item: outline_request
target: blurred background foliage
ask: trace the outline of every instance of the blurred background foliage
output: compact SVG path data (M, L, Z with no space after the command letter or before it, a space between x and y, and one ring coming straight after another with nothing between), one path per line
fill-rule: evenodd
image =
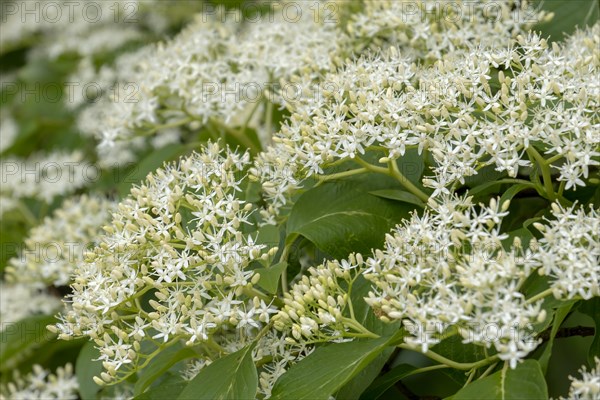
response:
M17 136L10 147L2 149L0 156L25 158L39 152L49 152L53 150L81 150L87 160L96 161L96 142L79 134L75 119L81 107L71 108L62 100L67 96L65 84L76 70L83 56L75 52L66 52L54 58L48 57L32 56L47 38L48 32L34 32L16 43L0 47L0 112L11 116L17 125ZM68 362L75 363L86 340L79 340L71 342L58 341L44 328L55 318L44 316L29 319L0 332L0 382L6 382L10 377L9 372L15 368L27 372L35 362L52 369ZM228 8L251 9L244 6L252 0L221 0L187 1L167 1L141 2L137 28L141 34L137 38L109 51L93 54L93 62L96 67L112 64L119 55L173 36L205 5L222 5ZM170 143L164 147L140 152L137 163L102 170L101 177L78 192L97 192L116 197L125 195L131 186L166 161L174 159L190 151L190 147ZM62 198L55 198L50 204L34 199L23 199L24 207L2 215L0 222L0 274L4 268L8 259L15 256L27 231L61 204ZM536 29L553 40L560 40L578 27L592 24L599 19L599 8L597 0L545 0L534 2L541 7L555 13L554 20L537 25ZM556 341L551 363L547 375L550 396L565 394L569 386L568 375L576 375L578 367L585 362L593 337L573 337ZM432 375L420 376L406 379L406 385L416 394L442 395L457 390L461 385L450 375L441 372L436 375L436 385L431 384ZM595 321L581 311L575 311L566 322L566 326L589 325ZM150 14L162 15L165 26L158 31L152 28ZM90 375L97 374L98 364L86 363L84 369L78 368L78 373ZM397 364L408 361L415 365L423 364L427 360L413 352L411 360L396 359ZM400 390L392 387L383 398L396 399L403 396ZM345 10L360 9L362 1L348 0L355 3ZM99 388L85 388L85 393L93 397ZM49 88L54 92L39 93L40 88ZM275 123L283 118L283 113L274 116ZM86 356L94 349L84 348ZM262 8L252 7L253 13ZM434 386L439 393L431 393Z

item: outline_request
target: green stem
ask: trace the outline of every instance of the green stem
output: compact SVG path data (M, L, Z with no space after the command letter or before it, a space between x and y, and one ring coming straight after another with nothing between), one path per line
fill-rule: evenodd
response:
M362 334L367 338L379 338L380 336L370 331L363 326L354 319L343 317L342 319L342 323L348 327L349 327Z
M427 351L421 353L431 359L447 366L451 368L462 370L470 370L474 368L479 368L487 365L497 360L499 356L495 355L476 362L470 363L464 363L456 362L452 360L446 358L430 350ZM414 348L415 347L405 344L401 344L397 347L408 350L419 352L419 350Z
M147 131L144 132L145 135L150 135L155 133L160 130L165 129L173 128L181 126L193 121L193 118L189 117L183 119L168 123L160 125L157 125L153 127Z
M358 168L352 170L326 175L315 176L315 179L319 180L318 185L325 182L332 180L339 179L360 174L365 173L369 171L367 168Z
M291 247L298 236L298 234L293 234L288 237L288 242L285 246L282 252L279 262L287 262L287 261ZM281 275L281 280L283 294L288 292L287 271L287 265Z
M392 177L399 181L403 186L406 189L418 197L426 203L429 199L429 196L423 192L408 180L399 170L397 165L395 161L391 160L388 164L388 168L381 167L373 165L363 160L359 157L357 157L353 160L370 171L387 175Z
M528 154L535 159L540 168L542 172L544 187L546 194L548 199L552 201L556 200L556 195L553 188L550 168L548 163L537 151L533 146L529 146L527 149Z
M526 300L525 304L530 304L534 302L544 298L549 295L553 293L553 289L551 288L549 288Z
M478 379L478 380L483 378L487 376L497 365L498 364L497 362L492 364L482 373L482 374Z

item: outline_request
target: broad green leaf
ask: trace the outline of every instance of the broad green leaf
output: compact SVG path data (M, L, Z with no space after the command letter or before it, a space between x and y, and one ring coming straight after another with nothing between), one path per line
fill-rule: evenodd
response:
M173 399L177 398L186 386L189 383L179 376L172 375L169 376L158 384L150 388L140 395L135 397L134 400L156 400Z
M370 252L372 248L378 248L383 244L385 235L394 226L406 218L414 207L406 204L383 199L368 193L370 187L369 183L361 183L340 181L323 184L308 191L301 196L292 209L287 226L287 235L300 234L314 243L319 249L336 258L342 258L353 252Z
M260 274L260 278L258 282L258 285L267 291L272 294L276 293L278 288L280 279L283 272L287 267L287 262L283 261L266 268L260 268L255 270L255 272Z
M594 357L600 358L600 297L595 297L591 299L583 302L582 302L578 309L580 312L590 316L595 323L595 335L590 347L588 355L588 364L592 366L595 365Z
M404 155L396 160L398 166L398 170L409 180L414 184L416 184L419 188L421 185L421 178L425 166L423 156L418 154L418 150L413 148L407 150Z
M390 388L397 382L406 377L414 373L417 368L407 364L400 364L385 374L377 378L367 389L360 398L362 400L375 400L385 393Z
M545 376L547 370L549 361L552 354L553 345L556 334L559 328L569 314L575 303L568 303L563 306L559 308L555 312L549 339L545 349L541 356L540 355L539 362Z
M528 248L530 242L534 237L532 233L526 228L521 228L516 230L515 230L508 233L508 237L502 241L503 246L507 251L513 247L515 237L519 237L521 241L523 248Z
M10 323L4 322L0 336L0 371L6 371L12 369L21 358L26 356L32 351L55 338L55 335L51 333L47 330L46 326L57 322L55 317L44 315L36 315L14 323Z
M255 365L252 358L252 350L255 344L252 344L219 359L200 371L200 373L192 380L188 384L179 396L178 399L182 400L187 399L202 399L221 400L228 399L235 400L254 399L258 388L258 377Z
M378 356L361 371L343 386L335 395L336 400L358 400L363 392L368 388L377 377L388 360L394 351L394 347L390 346L382 351Z
M82 348L77 358L75 367L75 371L79 387L79 390L82 400L95 400L97 393L101 390L101 386L96 384L93 379L94 376L99 376L103 370L102 361L92 361L98 359L100 355L99 351L95 347L93 342L87 342Z
M460 335L456 334L447 338L433 347L431 348L434 352L454 361L462 363L471 363L481 360L494 353L494 351L489 349L487 354L483 347L470 343L463 343ZM452 369L444 369L440 371L454 381L462 385L466 383L467 377L463 371Z
M409 192L393 189L384 189L370 192L370 194L387 199L394 200L407 203L416 205L421 208L425 208L425 203L419 198L415 195Z
M540 5L543 10L555 13L554 18L550 21L546 22L540 21L540 23L534 27L537 32L541 30L542 36L550 36L550 40L557 41L563 40L565 36L573 33L576 27L592 26L599 19L599 3L595 0L539 0L535 2ZM533 17L532 13L529 18Z
M132 186L144 180L149 173L154 171L162 166L164 162L173 160L184 153L189 149L185 146L180 144L171 144L153 151L144 158L138 163L127 171L124 170L118 177L118 189L120 197L128 195Z
M198 355L194 350L188 347L181 347L184 345L178 345L166 349L153 359L147 367L143 369L141 376L134 386L134 397L142 393L157 379L174 365L182 360L196 356Z
M291 399L300 400L304 399L317 400L321 399L326 400L362 370L384 350L392 339L388 337L382 337L377 339L330 344L316 349L307 357L291 367L287 372L280 377L274 386L271 399L279 399L284 400Z
M515 185L514 185L509 188L504 192L500 198L499 203L500 205L504 204L505 201L510 201L520 192L527 189L531 188L535 188L535 185L534 185L530 183L520 183Z
M553 295L549 295L544 298L542 305L542 309L546 311L547 315L543 322L534 324L533 329L539 333L547 329L550 325L553 319L554 314L556 310L569 304L573 304L579 300L557 300ZM549 277L540 275L536 273L529 275L520 291L525 295L526 298L530 298L546 290L550 287L549 282Z
M547 386L540 366L538 362L534 360L526 360L521 363L513 370L506 363L503 369L485 378L471 383L455 394L452 398L454 400L479 400L483 399L490 400L511 400L524 399L531 400L535 399L543 400L548 399L548 395Z
M352 303L355 319L363 326L370 331L382 335L391 335L398 332L401 322L387 323L382 322L374 313L371 307L366 303L364 299L372 288L371 283L360 274L353 283L351 288L350 299ZM358 399L363 391L370 385L377 376L394 350L394 347L388 347L359 373L346 384L342 388L336 395L336 399L345 400Z

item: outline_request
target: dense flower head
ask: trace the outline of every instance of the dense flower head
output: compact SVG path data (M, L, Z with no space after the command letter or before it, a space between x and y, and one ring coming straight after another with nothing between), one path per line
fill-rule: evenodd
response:
M63 367L58 367L54 373L36 364L31 372L22 375L15 369L12 382L5 385L0 386L0 399L5 400L73 400L78 399L79 384L73 372L73 365L67 364Z
M36 315L49 315L57 311L62 307L59 298L48 293L41 284L9 283L2 281L0 284L0 322L1 330L8 329L10 324L14 324L25 318Z
M364 12L356 14L348 25L351 41L358 50L385 48L391 46L401 46L403 51L430 62L441 58L447 53L469 44L477 44L492 45L499 41L507 41L518 34L526 31L534 24L552 16L535 9L529 1L513 0L468 2L447 0L427 0L406 2L390 0L366 0Z
M600 96L600 84L596 78L600 69L600 23L593 28L577 33L562 46L554 43L550 48L547 41L534 33L519 35L505 43L471 45L451 50L429 67L420 64L400 47L348 60L335 70L324 73L317 79L301 76L293 78L308 95L287 104L292 114L273 139L274 144L258 157L252 174L263 179L263 189L271 203L266 214L276 214L306 177L323 174L327 167L346 160L359 160L370 150L383 151L387 161L401 158L409 148L416 148L419 154L433 159L430 173L424 176L422 184L433 190L432 197L449 193L487 165L506 176L539 175L531 160L548 159L551 173L556 173L565 190L573 190L586 185L591 169L600 165L598 100Z
M568 399L575 400L597 400L600 396L600 358L594 357L595 366L589 370L584 365L579 371L581 376L578 378L574 377L570 377L571 381L571 384L568 395Z
M76 269L69 309L56 327L62 338L89 336L97 342L106 371L102 378L107 382L114 380L123 365L136 366L147 357L139 343L150 337L161 343L169 343L183 339L190 345L206 342L215 332L232 330L244 333L262 327L274 310L252 295L252 286L260 277L247 267L252 260L265 259L276 250L254 243L253 237L242 233L243 226L249 224L251 206L238 198L240 184L249 161L249 155L221 149L218 144L208 144L202 151L165 166L148 175L144 183L133 188L129 197L120 202L101 242Z
M65 53L72 52L77 52L83 55L89 55L103 51L113 50L132 40L139 39L142 33L138 25L131 22L139 22L134 18L127 19L118 16L127 11L130 16L133 10L137 10L141 2L133 1L118 0L112 3L100 2L89 4L80 4L63 1L53 2L24 0L26 1L10 1L5 9L6 15L3 20L1 43L3 48L9 49L29 40L36 35L41 35L45 36L44 46L36 47L37 57L48 57L55 58Z
M173 39L141 50L133 65L135 73L123 76L122 82L135 82L134 102L106 98L83 113L79 126L101 139L100 147L113 147L117 141L130 141L138 135L150 135L174 126L204 126L217 127L256 124L251 118L260 106L264 114L265 99L269 102L281 103L279 81L302 69L323 69L329 65L329 54L337 52L338 42L335 27L314 19L310 11L305 10L297 21L290 22L282 12L276 12L247 23L234 12L219 8L215 13L199 13L195 20ZM271 133L257 128L260 139L268 142Z
M571 299L577 297L588 299L600 295L600 212L591 204L588 210L576 205L565 209L554 203L553 208L553 218L545 223L536 223L536 227L543 233L543 237L539 241L539 248L534 254L540 265L539 273L550 277L550 283L554 296L561 299Z
M349 260L337 261L328 261L319 266L308 268L308 273L292 286L290 292L284 294L284 307L273 317L275 329L289 332L291 344L297 342L304 343L321 340L343 341L349 319L347 313L349 303L348 291L358 276L355 266L362 263L362 255L350 255Z
M531 326L544 317L540 301L529 303L519 289L534 267L530 253L521 247L518 240L507 252L501 242L509 236L499 230L508 205L492 200L488 206L471 204L469 198L448 199L420 215L415 214L387 236L385 248L374 252L365 262L364 276L375 285L366 300L385 320L402 320L409 334L404 341L426 351L441 340L442 334L447 334L450 327L456 327L464 342L495 348L501 359L510 361L512 367L538 346L538 342L531 337Z
M99 171L84 158L84 154L79 149L71 152L63 151L57 151L44 154L36 153L25 159L10 157L4 158L0 163L0 168L3 180L0 190L0 197L2 205L0 209L0 215L17 207L19 199L32 198L50 203L56 197L73 193L77 190L88 185L93 179L97 179Z
M8 281L33 284L38 283L57 286L64 286L70 283L76 265L82 262L86 251L93 246L116 205L114 201L97 196L82 195L65 200L61 207L55 210L52 216L46 217L41 224L31 229L20 255L10 260L6 272Z

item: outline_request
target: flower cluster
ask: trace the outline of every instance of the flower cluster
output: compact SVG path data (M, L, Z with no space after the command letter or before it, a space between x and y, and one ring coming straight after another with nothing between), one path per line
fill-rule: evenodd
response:
M65 339L82 336L92 337L98 346L105 370L101 378L108 383L127 375L126 367L145 365L154 356L140 344L147 338L159 350L182 339L189 345L207 343L217 331L236 331L242 335L260 327L275 310L256 297L253 285L261 277L248 267L252 260L267 259L276 249L266 250L264 245L255 244L252 237L243 233L244 225L248 225L252 206L237 198L245 168L249 165L249 155L221 149L218 144L208 144L202 151L165 166L148 176L143 184L132 189L130 196L119 204L100 244L86 258L85 262L77 267L68 311L61 317L62 321L54 329Z
M104 225L108 222L111 213L115 208L115 202L96 196L84 195L65 200L61 207L55 210L51 217L46 217L41 224L31 229L23 250L19 256L10 260L6 272L8 281L33 284L40 283L57 286L64 286L69 284L75 267L83 262L85 252L95 245Z
M53 1L9 0L3 7L4 12L0 45L3 53L35 43L31 55L35 58L57 58L64 54L78 54L85 57L90 57L105 52L114 51L147 35L147 31L161 33L168 28L170 22L158 1L118 0L111 2L91 2L71 3L67 1Z
M493 46L499 43L508 42L516 35L525 32L536 23L552 17L552 15L536 9L526 0L487 0L475 2L466 2L447 0L424 0L405 2L390 0L366 0L364 11L354 15L347 28L352 45L359 51L384 49L390 46L399 46L402 53L429 63L436 61L458 48L471 45Z
M562 299L571 299L575 297L589 299L595 296L600 296L600 211L591 204L588 213L584 208L573 206L566 209L553 203L553 218L544 224L536 223L535 225L543 234L539 248L533 253L540 265L539 274L550 276L554 297Z
M488 206L474 206L468 198L446 198L441 204L430 203L435 209L426 211L420 216L415 214L387 236L384 250L376 250L373 256L365 261L364 276L376 286L366 300L384 320L402 320L410 334L404 339L409 344L425 352L453 328L462 336L464 342L495 348L501 360L509 360L512 367L538 346L538 342L531 337L531 326L544 318L545 313L541 310L541 301L530 303L518 289L531 273L534 263L530 261L531 255L522 249L518 240L507 252L501 242L509 236L499 231L508 204L499 204L493 199Z
M0 162L0 170L2 174L2 185L0 189L0 196L1 202L0 215L18 207L20 198L35 198L50 203L55 197L73 193L78 189L88 185L92 180L97 178L98 170L88 162L84 160L84 154L78 150L71 152L59 151L46 154L34 154L26 159L6 158Z
M0 282L0 330L4 330L9 325L31 316L40 314L43 315L49 315L59 310L62 305L59 298L51 295L38 284L36 285L18 283L12 284Z
M125 82L136 82L135 101L127 102L106 98L82 114L79 126L101 138L100 147L111 147L118 140L128 141L139 135L148 135L177 126L189 126L195 129L202 126L233 133L228 127L245 125L259 127L252 117L260 106L265 114L265 104L277 102L279 80L311 65L320 70L329 65L329 53L336 52L338 40L334 29L312 18L312 12L305 12L302 18L292 23L286 20L283 13L277 12L254 23L243 23L240 16L230 15L231 11L221 9L213 14L202 13L174 39L141 51L134 64L136 73L128 75ZM258 129L261 140L268 141L271 134L269 117L262 119L265 129ZM103 123L99 127L96 121L101 119ZM238 134L237 139L245 139Z
M31 372L22 377L16 369L14 373L13 381L5 385L0 386L0 399L5 400L26 400L37 399L60 400L74 400L78 399L78 392L79 386L76 378L73 373L73 368L71 364L67 364L63 367L57 368L54 374L38 365L34 365Z
M384 152L380 162L392 165L412 147L427 159L432 159L431 174L423 178L422 185L433 190L432 197L449 193L486 166L492 167L501 175L516 177L522 174L544 177L544 197L554 200L567 190L585 186L591 170L600 165L600 120L598 112L600 85L596 78L600 69L600 23L593 28L574 35L562 46L555 43L549 48L547 42L536 34L520 35L500 47L469 46L445 53L444 57L430 67L420 66L401 48L392 47L386 52L360 57L324 74L318 79L300 77L295 80L304 87L303 91L312 94L287 105L293 113L273 139L274 144L258 157L252 174L263 180L263 189L271 203L265 215L275 215L307 177L323 175L329 166L348 160L370 170L388 170L380 166L368 165L363 158L369 150ZM560 187L557 194L550 181L552 174L557 174Z
M363 263L361 254L359 254L350 256L349 260L337 261L328 261L321 266L308 268L308 275L303 275L301 279L291 287L290 292L284 294L284 306L273 318L275 328L282 331L290 331L290 342L310 343L326 340L343 341L348 327L353 323L347 310L353 307L348 296L348 292L358 275L355 270L356 266Z
M570 376L571 384L568 395L568 399L575 400L597 400L600 396L600 358L596 357L595 360L595 366L591 370L587 370L586 366L583 366L579 371L582 376L578 379Z

